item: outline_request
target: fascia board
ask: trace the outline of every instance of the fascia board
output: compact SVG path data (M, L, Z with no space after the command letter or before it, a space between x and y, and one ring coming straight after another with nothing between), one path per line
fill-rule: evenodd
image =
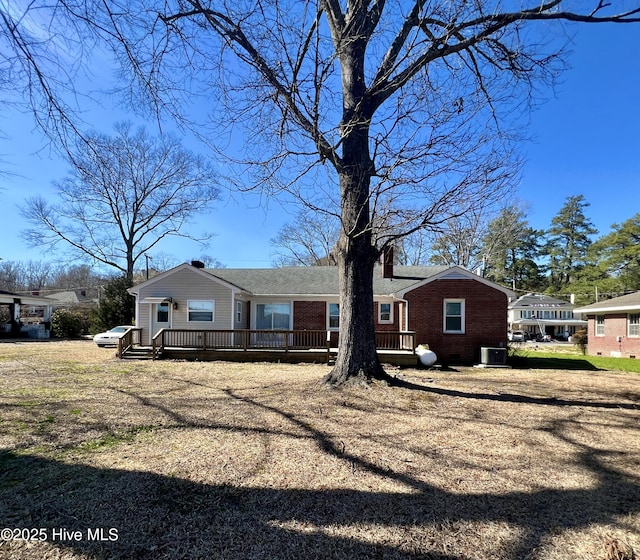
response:
M507 296L507 298L515 296L515 293L511 290L479 276L459 266L455 265L447 269L423 280L419 281L408 287L393 293L390 295L399 299L404 299L407 293L412 291L422 286L435 281L444 279L452 272L461 273L466 279L473 280L502 292Z

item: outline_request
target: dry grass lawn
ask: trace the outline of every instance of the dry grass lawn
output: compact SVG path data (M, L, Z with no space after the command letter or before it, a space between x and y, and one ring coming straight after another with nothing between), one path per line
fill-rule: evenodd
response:
M0 542L0 559L373 559L586 559L629 560L640 555L640 376L610 372L527 371L462 368L456 371L401 370L404 386L331 390L319 386L327 366L116 360L113 349L99 349L89 342L0 343L0 526L11 529Z

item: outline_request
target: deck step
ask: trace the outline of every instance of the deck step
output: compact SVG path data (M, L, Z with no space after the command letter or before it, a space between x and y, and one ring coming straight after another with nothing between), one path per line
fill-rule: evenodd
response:
M138 348L134 347L129 349L125 351L121 357L123 359L153 359L153 354L151 349L143 348Z

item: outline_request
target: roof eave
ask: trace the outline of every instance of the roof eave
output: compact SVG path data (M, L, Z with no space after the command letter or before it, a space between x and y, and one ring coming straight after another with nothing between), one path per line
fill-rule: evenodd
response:
M573 313L592 314L602 313L625 312L629 312L640 311L640 304L633 304L629 305L618 306L608 307L592 307L575 308Z
M464 268L457 265L454 265L438 273L421 280L416 281L416 283L409 286L396 292L392 292L389 296L399 299L404 299L407 293L421 286L437 280L443 279L454 270L458 271L466 277L466 279L473 280L502 292L509 298L515 296L515 292L507 288L473 273Z

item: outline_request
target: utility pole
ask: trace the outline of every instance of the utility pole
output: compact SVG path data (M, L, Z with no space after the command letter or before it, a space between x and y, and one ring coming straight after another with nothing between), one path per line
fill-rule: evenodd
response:
M146 280L150 279L149 278L149 259L152 257L149 257L145 252L146 268Z

